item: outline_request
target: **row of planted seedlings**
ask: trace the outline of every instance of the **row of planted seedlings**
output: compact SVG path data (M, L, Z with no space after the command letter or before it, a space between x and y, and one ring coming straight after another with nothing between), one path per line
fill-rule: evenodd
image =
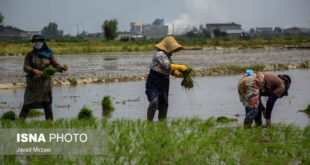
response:
M2 156L1 163L7 164L16 163L21 160L26 161L32 164L40 164L42 160L52 164L73 164L77 163L96 164L100 163L109 164L201 164L207 163L214 164L300 164L310 164L310 125L302 129L291 125L278 125L267 129L260 127L249 129L244 129L240 126L233 126L225 124L234 120L223 117L216 118L212 117L204 121L198 118L184 119L172 119L167 121L150 123L145 120L130 120L124 119L108 120L105 118L99 120L91 116L91 110L86 111L84 106L79 115L84 114L89 117L79 117L79 119L59 119L54 122L36 121L27 122L23 120L1 120L1 128L87 128L106 129L108 133L108 137L101 140L108 140L108 152L103 155L63 156Z

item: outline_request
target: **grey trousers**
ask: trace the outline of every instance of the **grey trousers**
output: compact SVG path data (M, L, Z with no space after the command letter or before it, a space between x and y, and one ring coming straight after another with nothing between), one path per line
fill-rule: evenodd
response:
M159 96L155 98L150 102L147 112L147 117L148 121L153 121L156 110L159 110L158 116L158 120L161 121L165 119L166 119L168 107L168 92L166 91L162 92L164 93L159 94Z

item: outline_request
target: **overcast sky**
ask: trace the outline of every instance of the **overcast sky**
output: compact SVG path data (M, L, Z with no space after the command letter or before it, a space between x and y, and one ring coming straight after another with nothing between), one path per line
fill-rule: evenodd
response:
M150 24L157 18L165 19L165 23L170 25L174 24L175 31L181 31L192 26L197 26L208 23L220 23L235 22L242 25L242 28L247 30L252 27L273 27L278 26L284 28L295 26L306 27L310 28L310 0L0 0L0 11L4 17L4 24L14 26L24 30L35 31L39 31L50 22L56 22L65 34L76 34L79 26L80 33L83 29L88 32L101 32L101 26L105 19L117 19L119 23L118 27L120 31L129 31L129 23L133 21L139 23Z

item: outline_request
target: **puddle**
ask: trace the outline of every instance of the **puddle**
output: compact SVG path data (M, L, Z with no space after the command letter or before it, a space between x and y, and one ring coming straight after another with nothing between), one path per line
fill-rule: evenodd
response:
M142 119L146 119L146 110L148 103L145 93L145 81L139 81L135 82L123 82L117 83L95 84L82 85L75 87L53 87L53 111L55 119L62 118L72 118L77 117L79 111L84 105L95 111L92 113L97 117L101 118L103 114L101 108L101 101L104 95L110 95L115 108L113 112L105 115L113 119L117 118ZM194 79L195 83L195 87L188 91L181 87L181 79L171 79L169 101L168 118L183 118L198 117L204 119L213 116L217 117L222 116L238 119L239 124L243 122L245 111L239 99L237 91L237 84L242 75L236 75L234 76L202 77L198 77ZM304 126L310 124L310 121L306 114L297 111L303 109L310 103L310 74L309 70L290 70L281 73L289 74L292 78L292 84L289 92L289 96L278 100L275 105L272 115L272 122L277 123L281 122L288 124L295 124L303 127ZM24 89L0 90L0 103L7 103L0 106L0 115L8 110L12 110L19 114L20 109L15 109L22 106L23 101ZM35 118L44 120L44 116ZM273 72L276 74L281 72ZM263 99L264 103L267 100Z

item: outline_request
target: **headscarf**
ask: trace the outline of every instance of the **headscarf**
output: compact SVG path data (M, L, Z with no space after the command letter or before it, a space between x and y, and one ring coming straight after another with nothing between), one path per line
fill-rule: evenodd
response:
M288 90L290 86L291 82L291 79L289 75L284 74L282 75L278 75L278 77L284 81L285 89L281 97L279 98L282 98L284 96L288 96Z
M44 35L39 34L35 34L35 36L34 34L31 41L35 40L34 39L34 38L38 38L43 39L43 47L42 45L41 49L38 50L33 47L32 53L33 53L40 57L51 58L53 56L53 52L47 45L43 36Z
M161 42L155 45L155 47L166 52L168 54L172 54L170 53L176 52L182 49L182 46L176 41L174 37L170 36L169 36L165 38L161 41Z

